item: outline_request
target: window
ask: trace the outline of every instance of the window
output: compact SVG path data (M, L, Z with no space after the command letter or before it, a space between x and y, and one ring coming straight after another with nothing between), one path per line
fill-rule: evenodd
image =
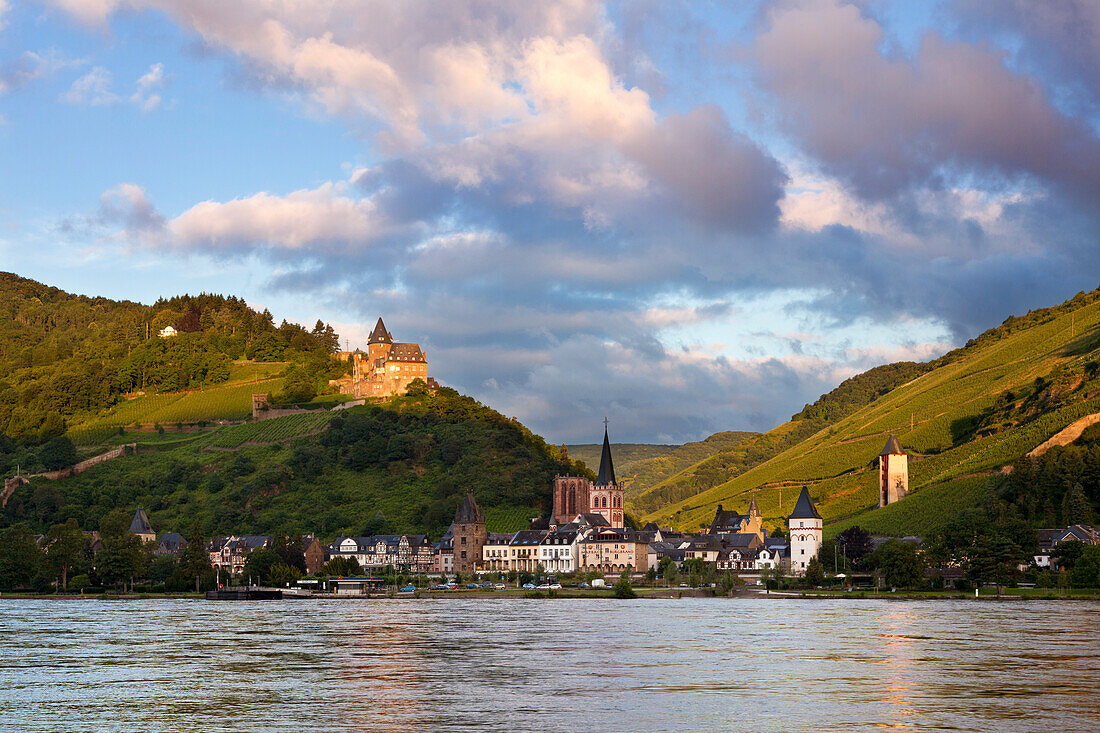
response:
M461 544L465 545L467 540L466 536L463 536L459 539L461 540Z
M467 554L465 550L464 549L461 553L460 557L464 560L467 556Z
M805 549L802 549L800 554L804 555L805 553Z

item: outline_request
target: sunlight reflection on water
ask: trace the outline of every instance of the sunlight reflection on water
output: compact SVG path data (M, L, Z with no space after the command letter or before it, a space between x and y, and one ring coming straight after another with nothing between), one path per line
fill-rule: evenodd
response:
M176 731L421 730L780 731L825 729L914 731L927 729L1025 731L1056 727L1061 731L1095 731L1100 720L1100 605L1059 601L1012 603L688 599L623 601L597 600L444 599L438 600L215 602L180 600L118 601L0 600L0 731Z

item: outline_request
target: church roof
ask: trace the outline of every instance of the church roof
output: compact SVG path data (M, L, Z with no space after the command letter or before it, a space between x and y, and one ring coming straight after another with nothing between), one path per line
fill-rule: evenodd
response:
M759 514L759 511L754 494L751 499L749 507L746 514L751 515L755 513Z
M454 523L470 524L485 523L485 516L472 495L473 494L467 494L462 504L456 513Z
M605 425L605 433L602 450L599 470L596 485L602 486L616 483L614 470L611 452L607 430Z
M710 532L713 533L739 528L742 521L742 515L735 510L724 510L719 503L714 518L710 526Z
M394 343L391 348L386 358L387 361L408 362L426 362L426 358L418 344L412 343Z
M811 518L822 519L821 515L819 514L806 486L803 486L793 512L788 519L807 519Z
M891 434L883 450L879 455L905 455L905 451L901 447L899 442L895 435Z
M148 517L143 508L139 507L134 516L130 526L130 532L136 534L154 534Z
M376 324L376 325L370 335L368 343L392 343L393 341L392 336L386 328L381 317L380 316Z

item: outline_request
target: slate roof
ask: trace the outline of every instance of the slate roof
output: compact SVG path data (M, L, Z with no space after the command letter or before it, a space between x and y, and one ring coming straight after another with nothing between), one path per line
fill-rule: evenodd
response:
M370 335L368 343L392 343L393 341L392 336L386 328L381 317L380 316L376 324L376 325Z
M806 486L803 486L793 512L788 519L809 519L811 518L822 519L821 515L819 514Z
M478 505L472 494L468 493L464 499L456 514L454 521L455 523L474 524L484 524L486 520L484 514Z
M143 508L139 507L136 512L131 523L129 531L135 534L155 534L152 528L147 515Z
M594 527L610 527L610 524L606 517L601 514L595 513L584 513L578 516L583 517L583 521L586 525Z
M486 544L499 545L508 545L511 541L515 533L499 532L487 532Z
M759 547L763 545L759 537L756 533L737 533L725 536L725 543L727 546L739 549L747 549Z
M605 425L605 434L603 442L600 464L596 485L602 486L616 483L612 457L607 430Z
M905 455L905 451L901 447L899 442L895 435L891 434L885 445L883 450L879 455Z
M521 530L515 534L509 544L512 546L532 546L540 544L545 533L541 531L531 530Z
M715 516L710 526L710 533L735 530L739 529L742 521L742 515L735 510L724 510L720 503L716 510Z
M168 532L161 535L159 540L158 551L165 552L179 552L186 548L188 543L179 533L173 532Z
M418 344L412 343L394 343L391 348L386 358L389 362L411 362L422 363L426 362L426 358Z

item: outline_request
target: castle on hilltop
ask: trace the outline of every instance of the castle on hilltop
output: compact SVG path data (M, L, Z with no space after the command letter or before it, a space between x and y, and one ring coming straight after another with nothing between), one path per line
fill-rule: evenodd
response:
M337 359L352 361L352 375L329 382L357 398L384 397L405 394L412 380L420 379L433 389L436 385L434 380L427 375L427 357L418 344L395 342L380 316L369 338L367 351L365 355L361 350L336 352Z

